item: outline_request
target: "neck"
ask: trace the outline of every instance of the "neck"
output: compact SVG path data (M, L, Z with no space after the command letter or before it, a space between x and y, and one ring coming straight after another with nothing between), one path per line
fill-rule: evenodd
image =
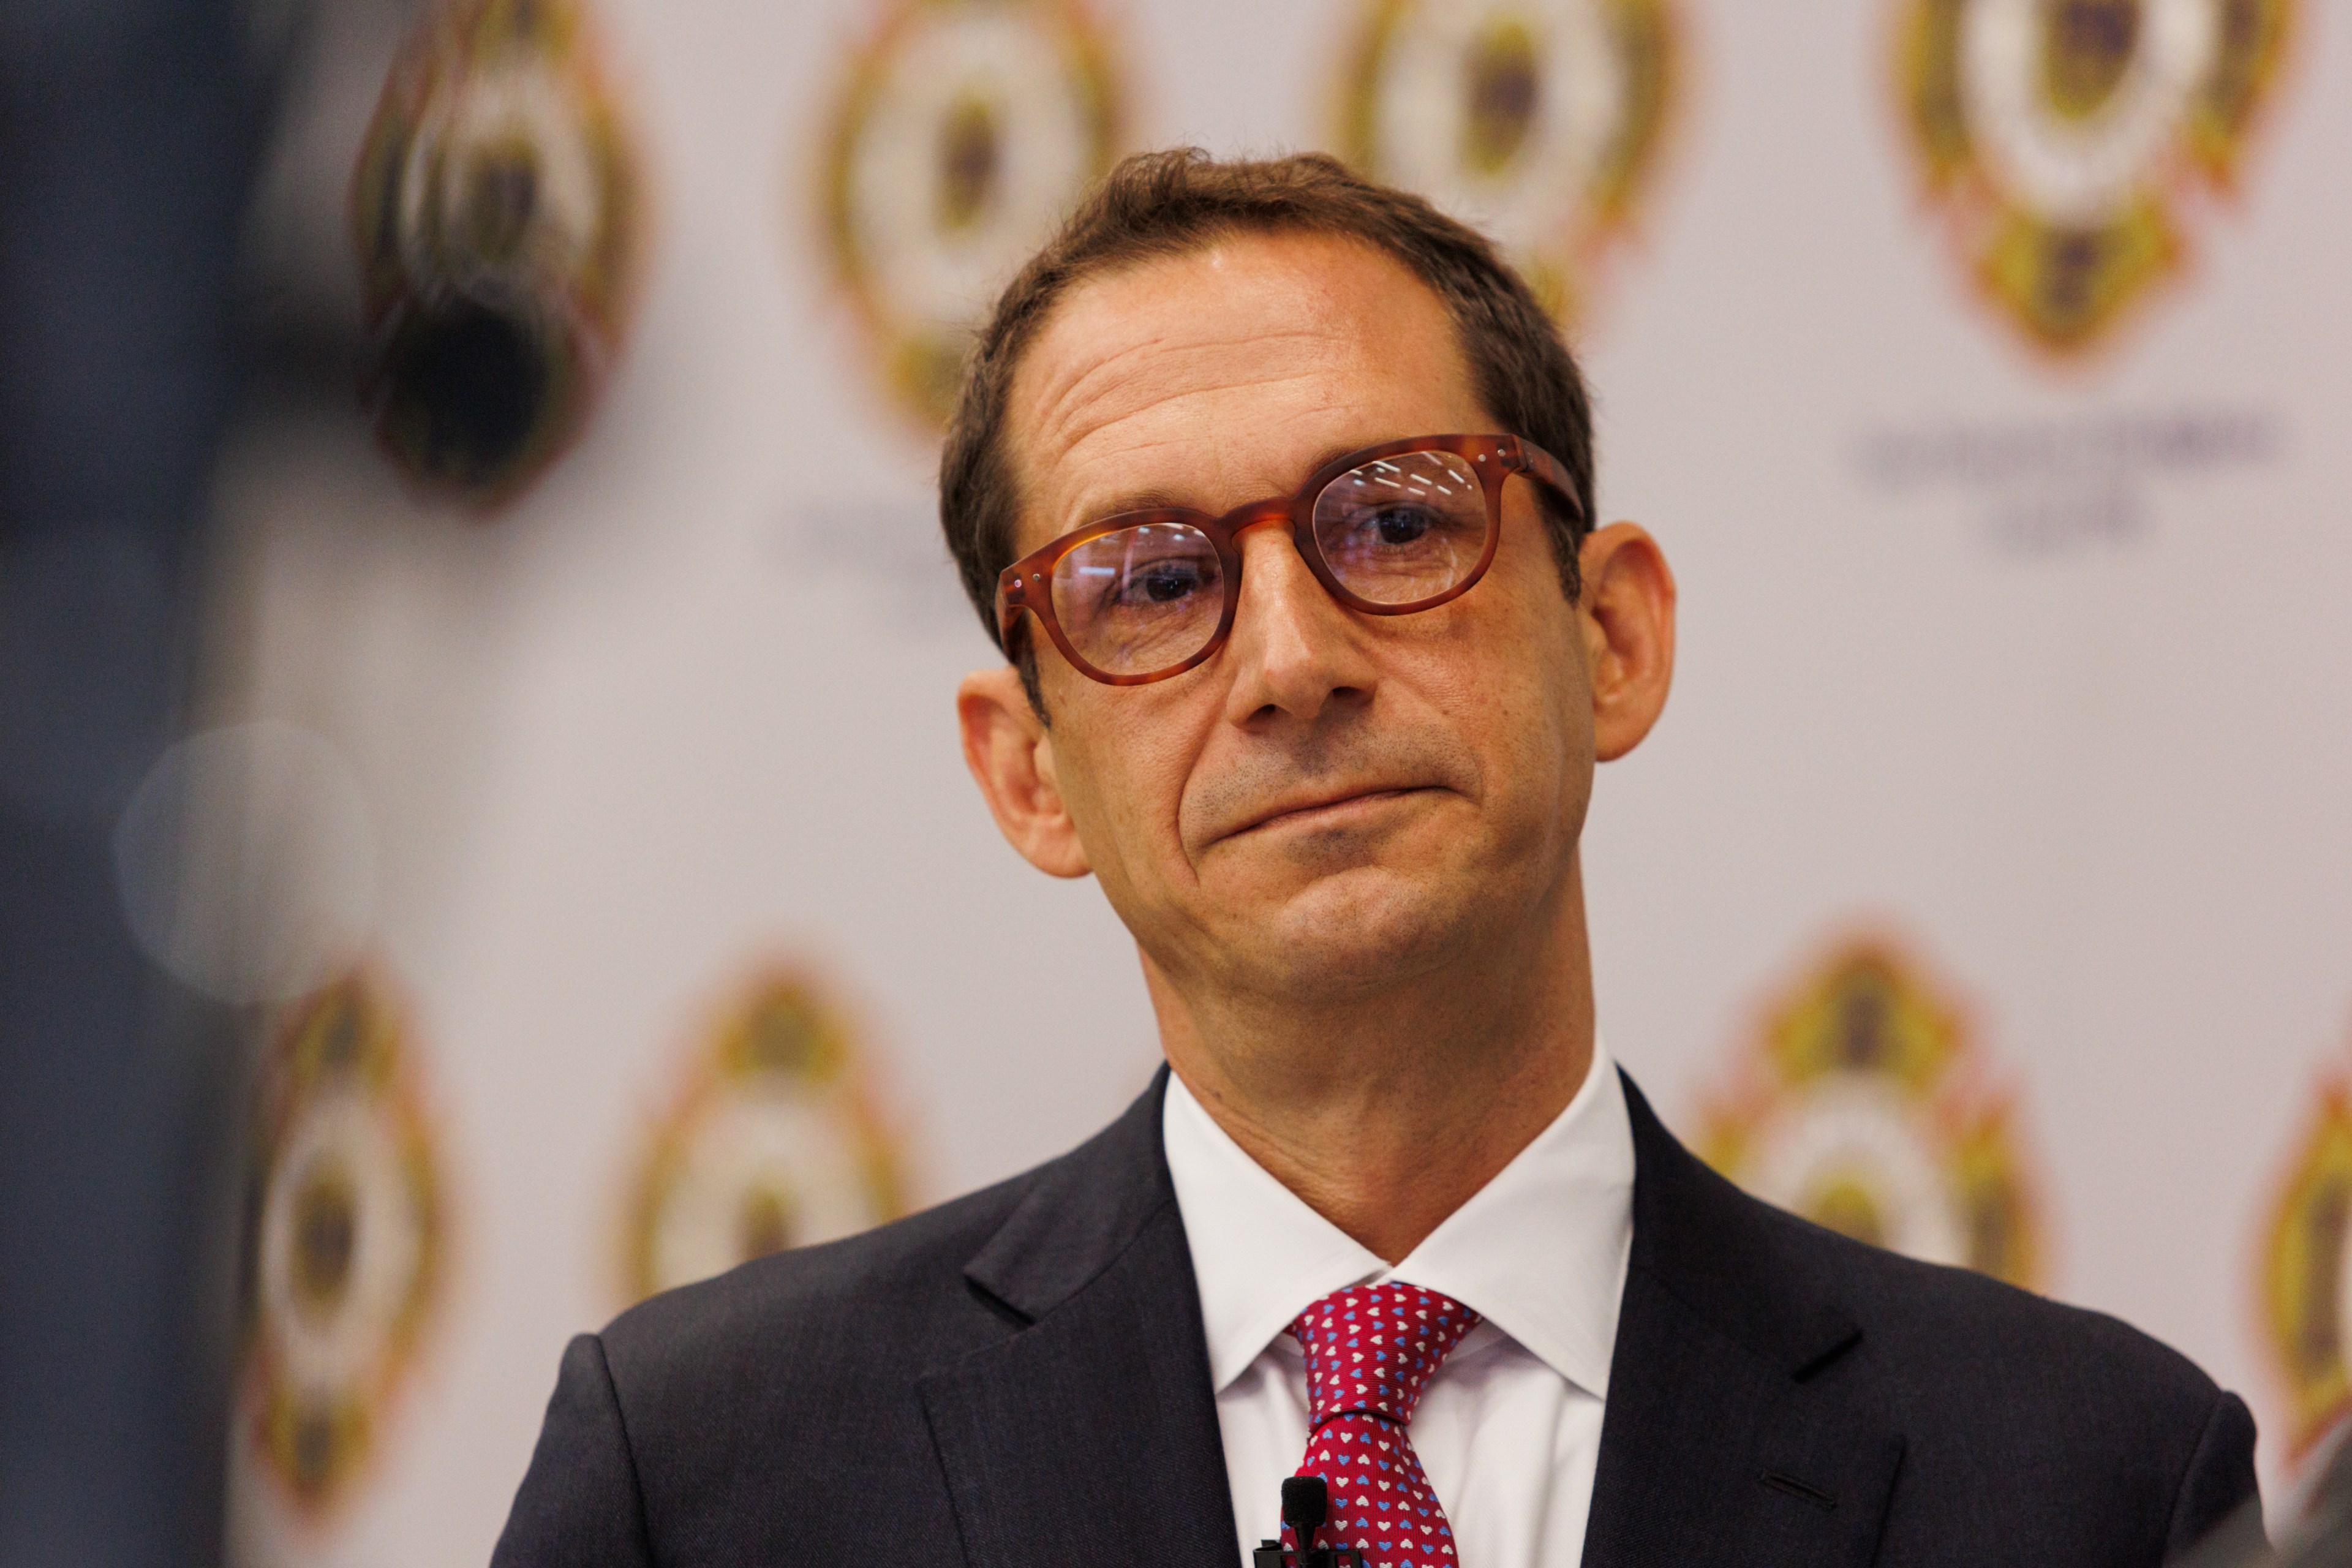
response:
M1243 1150L1325 1218L1390 1264L1400 1261L1557 1118L1582 1085L1592 1059L1593 1023L1591 971L1580 881L1571 874L1554 917L1507 942L1477 943L1459 960L1397 984L1336 1001L1208 994L1175 984L1146 953L1143 964L1169 1062L1195 1098Z

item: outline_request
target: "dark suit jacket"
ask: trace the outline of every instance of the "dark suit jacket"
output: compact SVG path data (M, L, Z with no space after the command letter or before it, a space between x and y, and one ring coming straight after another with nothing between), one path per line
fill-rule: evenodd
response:
M1070 1154L982 1193L845 1242L779 1255L648 1301L568 1347L537 1450L494 1558L495 1568L650 1568L651 1564L833 1568L879 1561L982 1568L1236 1567L1237 1547L1194 1275L1159 1133L1164 1077L1114 1125ZM1633 1237L1583 1562L1591 1568L1703 1568L1706 1565L2153 1565L2188 1544L2254 1491L2252 1417L2186 1360L2116 1321L1855 1244L1752 1200L1697 1163L1667 1133L1628 1080L1636 1160Z

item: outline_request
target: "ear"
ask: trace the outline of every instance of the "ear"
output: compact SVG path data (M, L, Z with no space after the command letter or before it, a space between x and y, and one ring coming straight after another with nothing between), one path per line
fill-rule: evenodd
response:
M1620 521L1589 534L1579 552L1583 590L1578 609L1585 638L1593 701L1595 755L1609 762L1632 751L1646 736L1663 710L1671 683L1675 649L1676 586L1661 548L1643 528Z
M1061 878L1086 876L1091 869L1057 785L1051 736L1038 718L1013 667L1006 666L973 672L963 679L958 692L957 706L965 761L1006 840L1037 868Z

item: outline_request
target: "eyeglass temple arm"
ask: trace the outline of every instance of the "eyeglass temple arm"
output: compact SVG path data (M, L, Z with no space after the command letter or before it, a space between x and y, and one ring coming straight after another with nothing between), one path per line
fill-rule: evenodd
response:
M1026 584L1015 570L1008 569L1000 578L997 598L998 639L1000 647L1010 656L1013 639L1027 604Z
M1555 493L1565 506L1577 516L1580 523L1587 521L1573 480L1562 464L1541 447L1522 438L1513 437L1515 466Z

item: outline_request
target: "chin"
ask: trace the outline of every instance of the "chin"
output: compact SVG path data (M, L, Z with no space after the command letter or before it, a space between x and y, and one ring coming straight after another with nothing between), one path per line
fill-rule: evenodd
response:
M1486 939L1496 912L1495 903L1473 887L1443 888L1370 868L1321 879L1286 902L1273 919L1258 962L1277 971L1266 979L1294 994L1349 994L1375 991L1438 968Z

